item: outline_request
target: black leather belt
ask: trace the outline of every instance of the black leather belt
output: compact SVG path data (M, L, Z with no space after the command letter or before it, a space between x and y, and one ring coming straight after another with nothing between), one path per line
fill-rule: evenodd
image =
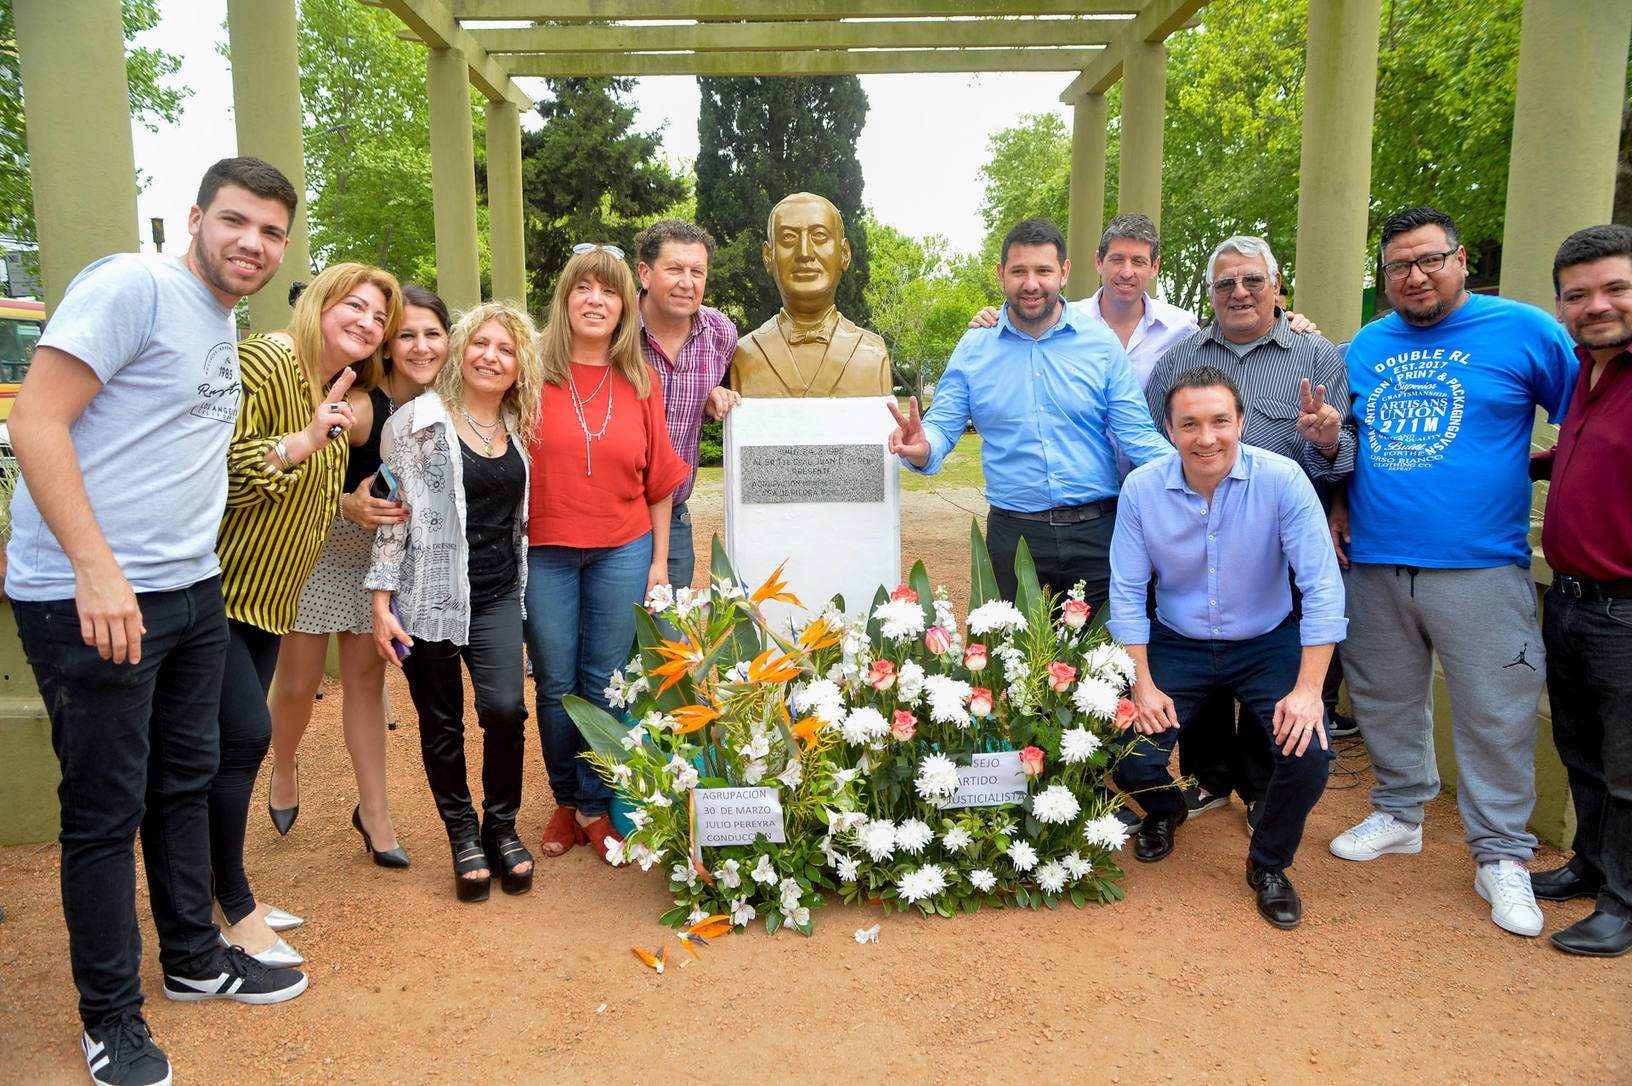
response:
M1573 577L1565 574L1555 573L1554 587L1567 597L1580 600L1591 600L1632 598L1632 578L1622 578L1614 580L1602 581Z
M991 505L991 512L1014 518L1057 525L1074 524L1114 515L1117 502L1117 498L1109 498L1082 505L1056 508L1034 512L1014 511Z

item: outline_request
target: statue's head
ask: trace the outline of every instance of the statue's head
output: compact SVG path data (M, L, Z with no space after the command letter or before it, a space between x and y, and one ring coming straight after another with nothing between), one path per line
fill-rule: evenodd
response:
M841 274L851 263L851 248L845 236L842 218L836 206L825 198L811 193L799 192L787 196L772 208L768 221L768 238L763 251L765 266L776 282L785 308L817 313L833 304Z

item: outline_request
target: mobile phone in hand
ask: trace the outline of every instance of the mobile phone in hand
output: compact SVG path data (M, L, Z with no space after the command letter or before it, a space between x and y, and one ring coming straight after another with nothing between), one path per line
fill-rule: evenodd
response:
M382 463L372 478L369 490L371 496L382 499L395 500L397 492L397 483L388 466Z

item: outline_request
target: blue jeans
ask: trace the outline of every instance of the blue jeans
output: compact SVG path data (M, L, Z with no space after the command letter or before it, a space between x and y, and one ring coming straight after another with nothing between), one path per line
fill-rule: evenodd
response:
M630 543L601 549L535 545L529 549L524 632L534 669L539 725L547 772L556 803L593 817L609 813L612 793L593 767L578 756L590 748L563 707L562 698L571 693L617 716L604 694L613 671L629 661L636 631L634 607L643 603L651 563L652 540L649 532Z
M695 552L692 529L692 518L686 502L678 502L672 507L669 543L668 576L670 585L674 587L690 586L695 572Z
M1543 615L1547 679L1555 744L1567 771L1578 822L1569 867L1583 878L1603 884L1596 901L1597 910L1632 920L1632 599L1575 600L1554 587L1545 596Z
M1167 770L1171 752L1210 695L1226 691L1252 711L1260 727L1267 731L1272 725L1275 704L1292 690L1299 673L1302 652L1297 621L1290 619L1272 631L1244 641L1205 641L1186 638L1157 622L1152 622L1148 654L1151 680L1173 701L1180 727L1147 737L1151 742L1133 742L1114 775L1122 791L1133 793L1149 815L1172 813L1183 809L1183 799ZM1249 847L1249 858L1259 866L1279 871L1291 865L1308 815L1324 791L1331 756L1314 738L1301 756L1287 755L1274 747L1275 767L1262 800L1263 814Z
M12 603L19 634L50 716L53 745L61 767L61 885L71 964L83 1023L93 1027L112 1015L141 1006L141 941L135 907L134 843L139 828L162 970L187 975L212 972L219 942L212 916L207 797L219 760L218 708L228 636L220 580L214 578L183 589L137 596L145 629L140 663L113 664L83 642L75 600Z

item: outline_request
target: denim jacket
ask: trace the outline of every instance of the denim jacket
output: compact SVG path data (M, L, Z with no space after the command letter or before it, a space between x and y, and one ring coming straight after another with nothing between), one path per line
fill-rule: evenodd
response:
M396 477L398 488L396 500L410 508L406 521L378 528L365 581L367 589L393 591L404 630L415 639L468 643L471 610L468 574L467 513L457 435L443 402L434 392L426 392L393 413L381 433L381 458ZM517 559L518 587L524 600L527 571L527 485L516 510L513 534ZM521 449L524 471L530 471L525 451Z

